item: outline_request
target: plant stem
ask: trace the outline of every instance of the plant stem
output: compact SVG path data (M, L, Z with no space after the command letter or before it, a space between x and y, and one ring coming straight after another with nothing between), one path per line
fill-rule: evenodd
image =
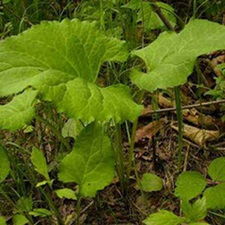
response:
M79 193L78 196L76 207L77 216L76 220L76 224L79 225L80 225L80 220L79 222L80 218L80 214L81 210L80 211L81 206L81 202L82 198Z
M174 27L172 25L168 19L167 19L158 5L157 5L155 0L154 0L152 4L152 7L155 12L159 17L168 29L172 31L175 31Z
M197 5L197 1L195 0L193 0L193 16L191 17L196 18L196 13Z
M121 129L120 125L118 123L115 127L116 130L115 131L114 148L114 149L116 160L117 171L119 178L122 191L123 194L125 190L125 186L124 169L124 160L122 144Z
M177 116L178 124L178 166L179 170L180 170L182 159L183 140L183 118L182 114L181 99L180 87L179 86L174 88L175 95L176 107Z
M177 115L178 123L178 166L180 170L182 157L183 140L183 130L182 132L183 127L182 114L181 100L180 91L180 87L175 87L174 90L175 94L176 106ZM171 30L172 31L176 32L174 28L170 22L165 16L158 5L157 5L155 0L153 1L153 6L152 6L154 10L160 18L167 28Z
M136 119L133 124L132 129L132 131L130 143L130 147L128 151L128 157L126 173L126 185L130 184L129 183L129 179L131 171L133 159L134 150L135 140L136 132L138 123L138 119ZM137 101L135 101L139 104L141 103L144 96L145 92L144 90L141 90L137 98Z

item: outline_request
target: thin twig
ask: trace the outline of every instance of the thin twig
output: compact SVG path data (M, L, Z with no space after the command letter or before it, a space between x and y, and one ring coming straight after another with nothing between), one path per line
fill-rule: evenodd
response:
M174 28L168 19L166 18L161 9L156 3L155 1L152 5L152 7L155 12L160 18L165 25L168 29L175 32L175 29Z
M214 104L214 105L216 104L220 104L225 103L225 99L221 99L223 100L218 100L207 102L199 103L190 105L182 106L181 108L182 110L201 107L203 106L206 106ZM144 115L141 116L144 116L151 115L155 113L160 113L169 112L176 111L176 107L170 107L172 108L167 108L163 109L153 110L149 112Z

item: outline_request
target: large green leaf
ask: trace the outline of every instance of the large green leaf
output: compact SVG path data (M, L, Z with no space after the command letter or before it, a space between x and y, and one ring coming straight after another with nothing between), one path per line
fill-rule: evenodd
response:
M1 106L0 107L0 128L3 129L8 129L12 131L23 127L32 120L34 115L35 115L35 111L33 106L35 98L37 94L37 91L32 90L28 89L21 94L17 96L14 97L12 101L5 105Z
M56 105L60 111L66 112L68 116L90 122L94 120L98 120L104 122L113 119L117 122L121 122L125 120L135 120L141 112L141 107L134 103L127 87L121 86L115 86L102 89L93 84L97 78L101 64L106 61L123 61L127 59L128 54L125 42L105 36L105 34L98 30L95 23L81 22L76 19L71 21L66 19L61 22L44 22L40 25L34 26L30 29L17 36L11 37L0 43L0 97L21 92L27 87L31 86L41 92L45 98L56 103ZM15 130L22 127L31 120L33 113L30 102L25 101L28 95L24 96L25 92L18 97L16 96L9 105L3 106L4 111L0 112L0 127ZM15 109L9 115L7 106ZM21 114L17 114L17 110L21 112Z
M213 180L216 181L225 181L225 157L221 157L216 159L211 162L208 168L208 173Z
M150 215L143 221L144 224L149 225L179 225L186 220L184 219L186 218L182 218L177 216L171 212L170 212L166 210L162 210L158 212Z
M223 49L225 48L225 27L216 23L203 20L191 20L182 31L178 34L171 32L164 32L150 45L140 50L134 51L133 54L143 59L147 67L147 74L134 69L131 75L132 82L142 89L153 91L159 88L163 89L180 85L186 82L187 78L193 70L196 58L200 55L208 53L214 50Z
M120 122L126 120L130 120L132 121L136 119L138 115L140 115L142 108L142 106L136 104L132 99L129 88L123 85L113 85L105 88L101 88L80 78L78 78L69 82L64 86L49 87L45 90L46 94L45 99L52 99L58 107L59 111L64 112L70 117L77 119L81 119L86 122L92 122L93 120L103 122L113 119L117 122Z
M195 197L200 194L204 189L206 185L206 181L204 177L199 173L194 171L188 171L180 174L176 182L175 195L183 200L187 201Z
M5 148L4 150L3 146L0 145L0 183L5 180L5 179L9 173L10 171L10 164L7 156L5 152Z
M104 132L102 127L95 123L89 125L81 132L76 141L74 148L71 153L66 156L63 160L59 168L59 172L58 176L61 181L66 182L76 182L79 186L80 194L83 196L87 196L91 197L95 196L96 192L97 191L102 189L112 181L114 174L114 161L113 152L110 141L106 134Z
M96 28L95 23L81 22L77 19L73 20L66 19L61 22L42 22L41 25L37 25L17 36L11 37L0 43L0 96L5 96L19 92L30 85L37 88L45 84L55 85L66 82L75 78L80 77L91 82L96 80L101 64L106 61L124 61L128 55L124 42L106 36Z

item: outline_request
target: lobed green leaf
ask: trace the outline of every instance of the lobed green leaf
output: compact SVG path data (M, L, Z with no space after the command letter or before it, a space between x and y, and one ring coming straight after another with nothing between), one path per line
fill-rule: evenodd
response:
M77 78L72 81L70 81L64 86L60 85L55 87L46 87L45 92L46 93L45 98L49 100L52 99L58 108L59 112L65 112L68 116L73 118L77 120L80 119L84 121L89 123L93 121L108 122L111 118L116 122L122 122L126 120L134 121L140 114L143 106L138 105L133 101L128 87L120 84L118 85L113 85L105 88L101 88L94 84L88 82L82 79Z
M122 61L126 60L128 53L126 47L125 42L105 36L102 32L98 30L95 23L81 22L77 19L71 20L66 19L61 22L53 21L49 22L45 21L16 36L8 38L0 43L0 97L20 92L28 86L32 86L38 88L45 84L50 85L57 85L79 77L92 82L96 80L101 64L107 61Z
M142 49L134 51L133 55L140 57L146 63L147 69L147 73L144 73L137 70L133 70L131 77L133 83L137 85L140 89L144 89L149 91L153 91L159 88L165 89L169 87L177 86L185 83L188 77L192 72L195 64L196 58L200 55L208 53L212 51L225 48L224 40L225 38L225 27L216 23L205 20L191 20L179 34L171 32L164 32L152 43L148 46Z

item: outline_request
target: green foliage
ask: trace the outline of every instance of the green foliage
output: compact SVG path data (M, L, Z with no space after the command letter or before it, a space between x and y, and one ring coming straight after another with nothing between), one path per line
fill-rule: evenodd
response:
M107 61L125 61L128 55L125 43L114 38L107 37L97 29L95 23L81 22L78 20L64 20L61 22L42 22L41 25L37 25L17 36L8 38L0 44L0 96L5 96L17 93L29 86L39 89L42 85L48 85L52 86L67 82L76 78L82 78L90 82L95 82L100 68L101 64ZM13 46L13 53L10 47Z
M152 91L161 88L173 87L184 83L192 71L197 57L202 54L215 50L224 48L225 31L223 26L203 20L191 20L183 30L178 34L171 32L164 32L155 41L145 48L133 51L131 55L140 57L146 63L146 68L140 67L146 73L133 69L134 61L129 59L128 45L131 50L139 45L137 30L148 32L153 29L167 29L154 10L154 5L146 1L136 0L128 1L103 1L76 1L82 2L74 11L73 15L93 22L66 19L62 21L43 22L20 34L6 39L0 42L0 97L7 97L9 102L0 106L0 128L14 131L23 128L32 121L35 116L35 111L44 116L51 114L56 117L57 128L53 127L58 139L63 142L63 137L71 137L76 139L72 151L59 163L58 179L65 183L75 183L77 187L76 191L68 188L53 190L47 163L43 153L34 147L30 159L37 172L44 177L44 181L37 183L36 188L48 183L49 187L42 187L37 189L49 205L45 208L35 208L38 203L32 201L32 197L20 197L16 205L12 199L9 204L15 204L13 223L20 225L28 223L34 217L45 217L52 216L62 223L61 216L51 199L50 190L59 197L77 201L77 219L79 224L79 211L81 197L94 197L97 191L101 190L111 182L115 174L114 166L117 165L117 170L121 168L123 178L124 163L122 152L114 157L112 146L116 146L115 155L120 149L121 143L111 143L109 137L110 131L114 130L116 126L128 120L132 122L136 120L140 114L143 107L135 103L132 98L132 94L127 81L122 84L120 75L132 70L131 81L141 89ZM181 174L176 183L175 195L182 200L181 210L184 217L177 216L171 212L163 210L149 216L143 223L155 225L173 225L185 223L195 225L208 224L200 221L206 217L208 208L219 209L225 207L224 183L207 188L205 178L199 173L190 171ZM140 182L140 187L144 191L148 192L161 190L163 186L161 179L153 174L145 174ZM224 158L212 162L209 168L209 175L216 182L225 182L224 165ZM0 182L3 182L10 172L10 164L4 149L0 145ZM165 3L157 2L155 6L159 6L165 16L173 26L177 25L173 8ZM30 20L39 22L39 15L32 17L27 17L27 8L22 14L20 31L30 26ZM114 85L101 87L98 84L99 73L108 82L108 64L117 72L109 75L113 77L107 84ZM3 1L3 4L16 7L21 5L21 1ZM14 28L11 21L8 28L2 32L1 37L8 35ZM113 141L122 141L121 134L115 134L119 129L114 134ZM39 1L34 1L30 8L40 9ZM125 36L126 42L112 37L113 36L122 37L121 33ZM133 130L130 143L134 142L135 128ZM20 191L13 187L15 193L20 196ZM4 218L0 217L0 223L5 224ZM54 170L59 162L53 162ZM31 184L35 183L34 172ZM15 175L12 170L11 176L16 180ZM25 173L21 168L22 180ZM6 200L11 198L5 192ZM145 40L140 40L143 47ZM68 142L69 149L73 142ZM28 25L23 27L24 20ZM87 8L81 6L87 3ZM129 172L125 178L129 179ZM57 152L62 149L53 149ZM22 1L26 5L28 1ZM29 168L32 174L33 168Z
M197 199L192 205L189 201L185 200L182 201L182 206L181 204L182 211L187 219L192 222L197 222L205 218L207 214L207 209L206 200L204 197L200 199Z
M8 175L10 171L10 163L5 151L4 147L1 144L0 146L0 161L1 159L0 166L0 183L3 182Z
M156 29L166 29L165 25L154 10L151 4L152 3L141 1L143 0L133 0L122 6L124 7L122 8L127 8L133 10L138 11L137 22L137 23L142 22L145 31L148 31ZM160 9L161 7L162 12L164 15L171 23L174 27L176 24L176 19L173 14L174 13L174 9L169 5L165 3L161 2L157 2L155 3Z
M33 207L33 202L31 197L22 197L17 201L16 206L16 211L19 213L27 212L31 211L31 210Z
M61 181L66 182L76 182L79 186L79 192L81 196L86 197L94 197L97 191L102 189L111 182L114 176L114 160L113 153L110 141L100 125L96 123L92 123L86 127L80 134L77 138L75 145L71 153L66 156L63 160L59 168L59 172L58 176Z
M190 225L203 225L208 223L203 222L199 222L207 216L207 209L225 209L225 183L218 184L212 187L206 187L206 181L204 177L200 173L193 171L188 171L180 174L176 182L175 195L181 199L181 210L185 217L178 217L172 213L168 211L161 211L157 213L151 215L143 222L147 224L158 225L165 224L172 225L172 221L175 224L181 224L178 219L182 219ZM215 181L224 182L224 168L225 162L224 157L215 159L211 162L208 169L208 173L211 178ZM203 194L203 197L198 197ZM197 200L193 201L194 197Z
M204 195L206 199L207 207L211 209L221 209L225 208L225 183L222 183L222 184L215 185L217 186L207 188L205 192L204 191Z
M162 179L157 176L157 175L149 173L145 173L140 181L140 187L143 191L148 192L156 191L160 191L163 187Z
M175 195L183 200L188 201L202 193L206 186L206 181L204 177L199 173L194 171L187 171L189 172L184 172L181 174L179 176L176 182L176 184Z
M25 91L24 90L23 94L20 94L14 97L12 101L6 105L0 106L0 128L3 129L8 129L12 131L14 131L20 128L22 128L32 120L35 114L34 105L35 98L38 92L33 90L29 89Z
M50 211L44 208L34 208L33 211L29 212L29 215L36 217L42 217L51 216L53 213Z
M65 20L61 22L44 22L40 25L32 27L31 29L15 37L8 38L0 44L0 96L6 96L11 94L15 94L22 91L29 86L34 87L42 93L45 99L53 101L60 111L64 111L69 116L77 119L81 119L89 123L95 120L106 122L113 118L117 122L121 122L127 119L132 121L140 114L141 108L133 102L127 87L121 85L117 86L113 86L103 89L93 84L96 81L101 64L106 61L124 61L128 55L124 42L106 36L96 29L95 23L81 22L78 20ZM29 123L34 115L32 104L35 96L37 92L33 91L33 95L27 91L13 98L10 103L6 105L2 113L4 120L3 128L14 130L23 127L25 123ZM17 111L10 111L12 115L10 118L5 116L9 107L18 108L22 113L16 115ZM13 52L10 50L13 44ZM23 111L28 108L28 112ZM27 96L32 96L27 99Z
M42 175L45 179L43 182L40 182L36 185L39 186L43 185L47 183L48 183L51 188L52 184L52 180L51 182L48 172L48 168L46 160L43 154L43 152L38 149L34 147L31 156L31 161L34 166L35 166L35 170Z
M185 218L181 218L177 216L171 212L164 210L162 210L158 212L147 217L148 218L143 221L145 225L179 225L183 222L185 222Z
M142 89L153 91L159 88L165 89L169 87L177 86L185 83L188 77L193 70L196 59L199 55L205 54L214 50L223 49L225 48L224 42L223 41L225 37L225 30L224 26L204 20L191 20L179 34L171 32L164 32L152 43L148 46L139 50L133 51L132 55L137 56L144 60L147 68L147 74L134 69L131 75L132 82Z
M28 223L29 221L28 220L24 215L20 214L15 214L17 215L13 216L13 225L24 225Z
M208 168L208 173L211 178L215 181L225 181L225 157L221 157L219 158L218 158L212 161Z
M77 199L76 196L75 192L73 190L66 188L61 189L55 190L55 192L59 198L63 198L76 200Z
M0 224L2 225L6 225L6 221L4 217L2 216L0 216Z
M129 88L121 84L115 85L110 86L105 88L101 88L94 84L86 82L85 80L78 78L70 81L64 86L58 86L49 90L46 96L47 99L54 99L58 100L54 102L57 107L59 112L65 112L70 118L74 118L77 120L81 119L83 122L89 123L94 121L107 122L113 119L117 123L122 122L128 120L134 121L141 112L142 107L133 102L131 97ZM65 87L65 92L63 96L61 95L63 87Z

